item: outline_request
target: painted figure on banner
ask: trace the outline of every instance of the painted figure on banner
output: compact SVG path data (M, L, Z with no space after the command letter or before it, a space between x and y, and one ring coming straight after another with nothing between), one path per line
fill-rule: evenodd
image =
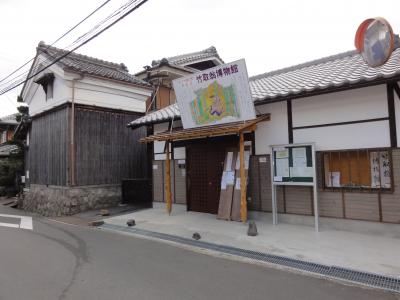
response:
M251 95L247 71L244 59L227 64L221 65L173 80L173 84L180 113L183 127L185 129L204 126L208 126L242 121L251 120L256 118L255 110Z
M237 99L233 83L225 88L216 81L214 81L204 88L195 91L196 97L190 104L192 117L194 122L199 125L205 125L222 119L226 117L241 117L237 107Z

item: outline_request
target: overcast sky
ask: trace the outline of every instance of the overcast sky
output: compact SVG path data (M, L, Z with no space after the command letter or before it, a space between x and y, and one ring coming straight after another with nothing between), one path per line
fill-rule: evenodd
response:
M106 32L76 52L107 60L126 63L131 73L136 73L156 59L205 49L212 45L216 47L222 59L227 62L245 57L249 75L254 75L354 49L354 34L359 24L366 18L380 16L385 17L391 24L395 33L400 33L400 0L360 1L341 0L331 1L297 1L282 0L276 1L250 0L246 1L210 0L149 0L147 3ZM106 0L0 0L0 30L1 34L0 61L0 80L35 55L35 48L40 40L50 44L84 17ZM66 38L54 45L63 48L128 0L112 0L94 16ZM0 117L16 112L16 98L20 90L19 88L0 97Z

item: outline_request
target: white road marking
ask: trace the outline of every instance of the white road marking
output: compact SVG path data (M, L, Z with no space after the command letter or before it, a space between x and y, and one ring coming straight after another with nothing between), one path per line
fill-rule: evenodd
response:
M18 228L21 227L17 224L7 223L1 223L0 221L0 226L7 227Z
M24 229L33 230L33 226L32 217L23 216L15 215L4 214L0 214L0 217L13 218L21 219L20 220L20 224L4 223L0 223L0 226L17 228Z
M24 229L33 230L33 228L32 217L21 216L20 227L20 228Z

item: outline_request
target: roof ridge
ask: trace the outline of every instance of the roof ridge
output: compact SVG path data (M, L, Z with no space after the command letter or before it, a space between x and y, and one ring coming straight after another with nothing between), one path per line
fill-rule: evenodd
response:
M117 63L109 61L104 60L90 56L82 54L75 52L71 52L69 58L74 59L74 55L78 59L85 60L91 63L100 65L102 66L115 68L128 73L128 70L124 63ZM70 51L68 50L67 50L55 47L50 45L46 45L42 40L38 45L37 50L39 50L43 52L45 52L50 49L56 51L66 53Z
M272 76L285 73L292 71L301 69L315 65L316 65L339 59L350 56L355 56L353 55L360 54L355 50L350 50L348 51L328 56L313 60L303 63L294 65L287 67L271 71L257 75L256 75L249 77L249 81L253 81L259 79L266 78L264 77Z
M157 60L153 60L152 62L152 66L158 65L163 59L166 59L169 63L176 64L174 63L169 61L171 60L175 60L178 58L195 55L207 53L215 54L219 57L218 53L215 46L211 46L207 48L199 51L197 51L191 52L178 55L167 57L162 58Z
M171 57L167 57L167 59L170 59L183 56L191 56L196 54L209 53L217 54L217 50L216 50L215 46L211 46L207 48L199 51L196 51L184 54L172 56Z

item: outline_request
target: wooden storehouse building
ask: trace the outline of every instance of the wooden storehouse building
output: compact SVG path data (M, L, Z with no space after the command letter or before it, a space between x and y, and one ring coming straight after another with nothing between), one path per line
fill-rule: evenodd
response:
M247 195L248 207L252 211L272 212L271 191L271 172L270 157L272 145L303 143L315 143L319 210L320 217L350 219L400 224L400 152L398 145L400 130L400 89L398 83L400 79L400 49L396 49L388 62L379 68L369 68L356 51L347 52L252 77L248 80L257 115L270 115L270 121L258 123L255 129L245 135L245 143L251 147ZM165 203L166 154L173 163L171 187L173 203L186 204L188 210L215 214L219 205L222 168L227 149L238 148L240 135L235 132L221 132L216 136L198 138L174 139L182 129L179 107L175 102L130 122L130 127L135 129L147 126L152 134L146 139L155 141L152 161L153 201ZM280 186L277 190L278 213L314 216L312 187ZM171 147L166 147L160 137L170 142Z
M37 54L32 64L29 75L36 75L24 84L21 95L24 102L29 105L29 120L19 127L26 132L26 158L25 169L26 186L23 204L25 209L48 215L72 214L83 210L103 207L116 204L121 200L121 179L126 178L147 178L146 146L138 144L136 140L146 135L145 128L137 129L132 136L132 131L126 128L127 123L144 115L147 100L153 91L149 84L129 73L124 64L114 63L75 53L70 54L41 72L37 73L52 61L65 55L66 51L41 43L37 46Z

